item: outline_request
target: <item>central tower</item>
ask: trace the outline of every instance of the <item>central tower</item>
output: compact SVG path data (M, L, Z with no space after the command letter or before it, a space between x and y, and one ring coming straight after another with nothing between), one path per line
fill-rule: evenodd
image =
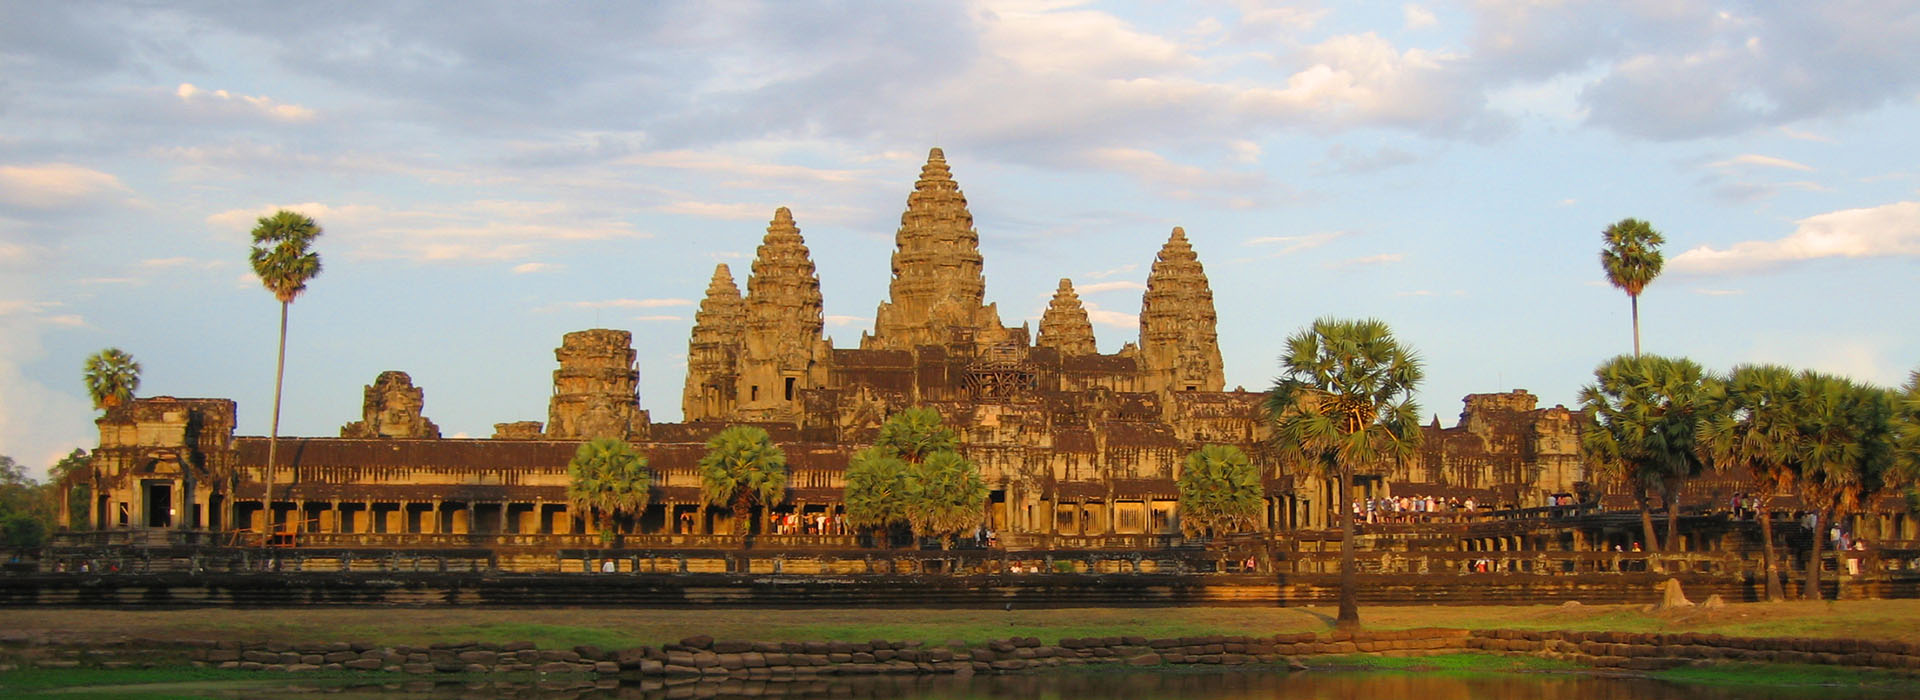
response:
M963 193L953 179L942 150L933 147L911 194L896 235L888 300L877 307L874 333L862 336L861 349L910 349L924 345L978 345L1002 342L1008 338L994 305L983 305L985 283L977 233Z

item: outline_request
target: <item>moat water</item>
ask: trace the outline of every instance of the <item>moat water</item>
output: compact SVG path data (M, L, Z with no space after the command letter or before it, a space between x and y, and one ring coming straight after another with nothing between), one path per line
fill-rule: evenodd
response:
M1552 700L1810 699L1841 700L1913 697L1914 687L1886 690L1809 686L1718 685L1569 673L1489 673L1210 671L1073 672L971 677L873 677L787 682L736 681L669 684L651 681L619 684L507 682L438 683L427 681L366 685L319 682L252 681L86 689L87 697L169 697L488 698L651 699L684 698L850 698L936 700L1074 700L1082 698L1209 700L1244 700L1278 698L1338 698L1446 700L1537 698Z

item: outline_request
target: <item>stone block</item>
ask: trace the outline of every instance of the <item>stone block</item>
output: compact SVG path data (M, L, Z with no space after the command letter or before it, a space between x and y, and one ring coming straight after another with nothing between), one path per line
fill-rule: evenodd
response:
M1002 659L994 661L990 665L991 669L997 671L1015 671L1022 670L1028 667L1028 662L1020 659Z
M403 672L416 675L429 674L436 672L433 664L429 663L407 663L402 666Z
M1163 660L1160 654L1153 653L1143 653L1125 658L1125 663L1130 666L1149 666L1160 665Z
M679 640L681 645L691 649L702 650L711 648L715 640L710 635L696 635Z
M753 650L753 643L746 641L723 640L713 642L711 646L711 650L719 654L737 654Z
M372 671L381 669L383 665L382 661L378 659L360 658L353 658L342 663L343 667L348 669Z
M618 674L620 670L619 663L612 661L599 661L593 663L593 672L604 675L611 675Z

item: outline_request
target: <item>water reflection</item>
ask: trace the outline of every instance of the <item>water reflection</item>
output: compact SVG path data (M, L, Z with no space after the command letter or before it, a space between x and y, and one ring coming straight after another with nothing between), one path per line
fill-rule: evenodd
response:
M1555 700L1803 699L1817 696L1823 700L1891 697L1883 692L1828 688L1781 688L1679 684L1642 679L1566 674L1479 674L1240 671L1181 671L1108 671L973 677L871 677L781 681L587 681L438 683L427 681L370 685L298 685L277 689L274 694L313 693L338 698L502 698L651 700L689 698L851 698L941 700L1034 698L1068 700L1083 698L1213 700L1375 698L1415 698L1433 700L1522 697ZM226 695L257 697L262 689L256 685Z

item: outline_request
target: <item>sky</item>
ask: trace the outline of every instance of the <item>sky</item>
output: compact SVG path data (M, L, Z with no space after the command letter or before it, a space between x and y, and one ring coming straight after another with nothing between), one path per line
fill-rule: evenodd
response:
M292 305L282 435L329 436L359 417L362 389L384 369L410 372L445 436L489 437L495 422L545 419L561 334L598 326L634 332L642 404L657 422L677 421L689 327L715 264L728 264L741 284L774 209L790 206L817 264L834 345L854 347L886 293L893 233L929 147L942 147L975 217L991 300L1007 325L1036 324L1060 277L1074 280L1105 353L1135 339L1144 278L1173 226L1184 227L1212 282L1228 387L1269 387L1284 339L1321 317L1378 317L1427 362L1421 410L1453 425L1465 394L1527 389L1545 405L1570 404L1597 364L1632 347L1628 297L1608 284L1597 259L1604 227L1628 216L1647 220L1666 236L1667 267L1639 299L1645 351L1690 357L1715 370L1768 361L1897 386L1920 361L1920 5L1908 1L1756 2L1513 0L1334 3L1222 1L223 3L0 2L0 449L38 475L69 450L98 443L80 371L88 354L118 346L143 365L139 395L234 398L243 436L268 432L279 306L245 264L256 218L289 207L316 218L324 271Z

